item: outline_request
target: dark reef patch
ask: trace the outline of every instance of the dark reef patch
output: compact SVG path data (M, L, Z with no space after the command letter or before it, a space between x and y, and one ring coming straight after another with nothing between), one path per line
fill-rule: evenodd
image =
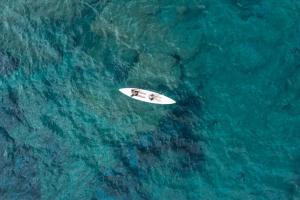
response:
M37 179L37 162L35 158L31 149L23 145L18 145L5 129L1 126L0 131L0 182L0 194L1 200L19 199L30 200L35 200L41 198L41 191L39 183Z
M0 75L6 75L12 72L18 68L19 66L19 60L11 54L9 52L0 50Z
M39 183L37 179L37 162L33 155L32 150L28 147L21 144L17 143L10 133L11 132L22 125L26 127L30 130L32 129L23 112L19 104L19 95L17 90L12 87L8 86L6 93L3 93L1 100L0 115L0 186L0 194L1 200L19 199L32 200L41 198Z
M194 131L194 125L196 123L196 116L200 115L202 104L201 100L197 97L191 94L185 87L177 91L177 96L179 100L176 107L164 118L160 122L156 130L148 132L142 132L137 134L135 141L118 143L108 138L102 142L111 146L116 157L121 161L112 169L102 168L99 175L102 182L97 193L97 199L108 197L115 197L119 199L152 199L152 194L149 194L146 187L141 184L149 179L148 174L152 172L153 168L165 168L169 169L171 173L179 174L183 177L190 172L202 171L202 165L205 159L203 150L201 146L202 140ZM170 152L173 156L169 158Z
M58 107L62 107L61 100L65 97L61 94L59 94L59 93L55 88L55 84L56 86L57 81L54 79L43 77L42 80L44 87L42 91L42 95L44 96L47 101L51 101L57 105Z
M127 166L123 165L123 163L121 163L113 169L107 169L105 168L101 169L101 171L99 175L102 182L99 189L103 192L96 194L97 197L98 195L98 199L101 199L105 197L103 196L115 197L119 199L150 199L150 195L146 193L143 188L142 181L139 176L138 176L134 173L132 171L128 171Z
M59 126L52 118L46 115L42 115L40 118L41 121L43 125L53 132L54 133L61 137L63 137L63 133L64 133L63 129L60 127Z
M17 90L9 86L7 88L7 93L2 94L2 98L0 100L1 105L0 108L0 126L1 126L9 132L21 124L22 125L26 127L30 130L32 130L33 129L30 124L28 120L24 114L22 109L19 104L19 95Z
M181 56L180 55L176 53L172 53L170 56L175 60L175 62L174 66L178 66L180 70L180 76L179 78L182 82L185 78L185 74L183 60Z
M179 54L175 53L170 54L171 57L175 59L175 64L180 64L182 62L182 58Z
M179 158L176 163L173 163L177 170L183 172L187 170L201 170L201 165L204 160L204 154L202 150L200 145L201 141L198 135L195 134L193 129L195 126L195 116L198 116L201 112L201 106L202 104L198 97L194 96L186 91L185 97L178 98L179 100L175 109L168 114L159 124L157 130L151 133L141 134L143 137L138 139L137 148L142 157L143 157L148 165L150 160L151 161L159 160L159 156L163 156L164 152L171 151L178 154ZM158 157L158 160L153 158Z
M127 48L122 51L121 52L120 59L125 63L128 65L133 65L139 62L140 60L140 55L138 51L134 49L129 49Z

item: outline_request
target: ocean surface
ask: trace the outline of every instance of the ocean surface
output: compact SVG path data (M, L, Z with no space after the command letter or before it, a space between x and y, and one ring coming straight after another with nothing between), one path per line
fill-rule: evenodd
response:
M300 200L300 0L44 0L0 0L0 200L225 200ZM145 103L130 99L117 90L124 87L138 87L162 93L176 100L177 104L164 106Z

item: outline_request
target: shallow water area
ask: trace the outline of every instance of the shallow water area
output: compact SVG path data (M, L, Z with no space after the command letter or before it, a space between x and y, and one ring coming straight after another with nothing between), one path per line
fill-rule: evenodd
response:
M64 1L0 0L3 9L0 13L0 101L0 200L22 199L27 200L43 199L78 200L176 199L180 200L191 199L300 199L300 102L299 98L300 80L300 41L298 36L300 32L300 2L292 0L276 1L225 0L163 1L112 0L108 1L82 0ZM117 91L125 87L136 87L156 91L176 100L175 105L161 106L133 100Z

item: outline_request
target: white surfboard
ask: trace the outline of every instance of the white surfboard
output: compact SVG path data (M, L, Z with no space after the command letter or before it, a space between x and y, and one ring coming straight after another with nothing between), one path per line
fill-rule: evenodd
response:
M165 96L152 91L145 90L136 88L122 88L118 90L120 91L120 92L134 99L150 103L157 104L172 104L177 103L173 100ZM138 96L132 96L133 90L139 91L138 92Z

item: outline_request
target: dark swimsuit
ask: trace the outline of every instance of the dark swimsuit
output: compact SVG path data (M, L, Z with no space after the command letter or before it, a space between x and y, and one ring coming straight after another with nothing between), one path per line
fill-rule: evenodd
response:
M138 96L139 92L140 91L133 91L133 94L132 92L131 97L136 96Z
M155 96L154 98L154 95L150 95L149 98L151 101L154 100Z

